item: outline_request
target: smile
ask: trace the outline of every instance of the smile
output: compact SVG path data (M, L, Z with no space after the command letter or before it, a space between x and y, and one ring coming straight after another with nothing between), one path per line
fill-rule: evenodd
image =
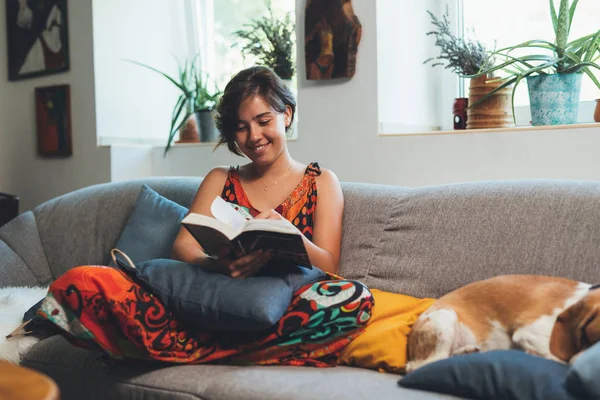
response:
M258 154L263 152L266 148L268 144L269 143L254 147L253 146L253 151Z

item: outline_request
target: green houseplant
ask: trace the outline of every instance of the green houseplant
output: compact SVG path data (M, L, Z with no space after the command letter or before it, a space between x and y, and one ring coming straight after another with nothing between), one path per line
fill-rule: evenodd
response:
M178 72L176 76L169 75L151 66L136 61L128 60L131 62L153 71L163 76L176 86L181 92L173 108L168 139L164 152L165 156L172 144L176 134L180 133L180 142L190 142L205 141L216 141L216 128L211 113L219 98L222 93L217 86L198 65L197 56L178 65Z
M440 55L436 57L432 57L424 61L424 64L430 63L433 67L438 66L443 66L460 76L475 75L481 70L491 67L494 61L489 58L489 53L485 46L480 42L472 39L460 37L454 34L451 28L448 13L448 9L441 19L437 18L431 11L427 11L434 26L434 30L427 32L426 35L435 37L435 44L440 50Z
M501 83L491 78L491 74L483 74L469 81L469 98L460 97L455 100L453 109L454 117L454 129L500 128L513 126L513 118L510 112L510 90L494 91ZM435 46L441 50L439 56L430 58L424 61L424 64L430 63L433 67L444 66L462 78L468 78L477 74L482 70L491 69L495 58L490 57L490 52L481 42L471 38L456 35L451 28L448 13L448 9L441 18L437 18L432 12L428 11L434 29L426 34L435 38ZM494 95L482 98L493 91Z
M243 57L252 57L260 64L271 68L281 79L288 80L292 79L295 73L295 26L292 20L290 13L286 13L283 17L279 17L274 14L270 0L267 4L267 15L253 20L248 24L244 24L242 29L233 32L234 36L240 39L240 43L233 44L233 47L240 47Z
M600 31L569 41L569 35L578 0L561 0L557 13L554 0L549 0L549 8L555 36L554 42L543 40L531 40L493 52L491 56L495 56L505 61L489 68L485 68L469 77L476 77L502 70L506 76L504 83L494 90L497 91L514 84L512 92L512 106L514 115L514 95L517 86L525 79L528 85L531 107L533 125L547 125L577 122L581 78L585 73L599 89L600 83L591 70L600 68L596 62L600 56ZM514 55L515 51L531 50L531 53L526 55ZM567 89L569 94L565 95Z

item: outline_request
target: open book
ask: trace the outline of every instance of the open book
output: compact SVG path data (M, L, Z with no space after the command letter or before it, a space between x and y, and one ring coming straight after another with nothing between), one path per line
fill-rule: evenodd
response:
M182 221L183 226L187 229L203 248L206 253L211 256L218 256L220 249L224 246L229 247L231 254L247 254L260 249L272 251L273 259L294 263L299 266L312 268L302 237L301 233L287 221L256 219L247 220L229 204L220 197L216 197L211 206L211 211L215 218L199 214L190 213Z

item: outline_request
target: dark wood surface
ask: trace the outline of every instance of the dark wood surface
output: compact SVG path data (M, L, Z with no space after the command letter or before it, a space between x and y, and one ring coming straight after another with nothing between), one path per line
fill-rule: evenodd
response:
M60 399L59 390L55 382L48 377L40 373L33 370L0 360L0 399L15 400L56 400Z

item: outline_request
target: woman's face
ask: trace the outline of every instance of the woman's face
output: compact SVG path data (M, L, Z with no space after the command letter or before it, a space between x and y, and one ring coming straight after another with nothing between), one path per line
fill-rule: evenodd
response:
M240 105L238 125L236 130L235 141L242 152L252 161L261 165L267 165L273 163L286 148L286 126L290 125L291 117L291 108L288 106L285 112L281 113L276 111L260 96L256 95L247 99Z

